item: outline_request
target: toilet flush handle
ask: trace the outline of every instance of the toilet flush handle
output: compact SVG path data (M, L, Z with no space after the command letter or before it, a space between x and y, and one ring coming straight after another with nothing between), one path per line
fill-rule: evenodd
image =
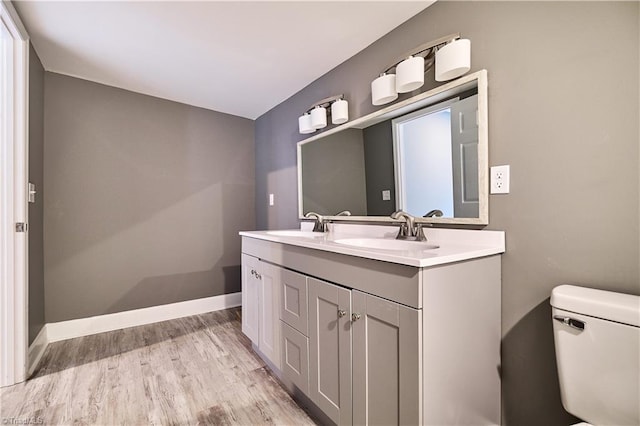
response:
M584 330L587 324L583 321L568 317L561 316L555 315L554 319L580 331Z

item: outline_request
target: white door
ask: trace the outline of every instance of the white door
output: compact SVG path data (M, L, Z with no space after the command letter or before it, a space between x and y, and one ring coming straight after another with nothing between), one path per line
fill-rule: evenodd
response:
M26 233L27 219L28 135L28 57L29 50L28 37L11 3L2 1L0 5L0 266L0 356L0 386L8 386L26 380L27 361L28 329L27 325L28 241ZM18 233L16 227L19 222L25 227Z

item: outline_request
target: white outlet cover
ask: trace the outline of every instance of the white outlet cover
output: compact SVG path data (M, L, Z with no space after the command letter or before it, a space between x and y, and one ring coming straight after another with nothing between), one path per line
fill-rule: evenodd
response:
M490 194L508 194L510 191L510 165L502 165L500 166L494 166L490 168Z
M269 206L274 206L274 194L270 193L272 194L269 194Z
M390 190L383 190L382 193L382 200L385 201L389 201L391 199L390 194Z

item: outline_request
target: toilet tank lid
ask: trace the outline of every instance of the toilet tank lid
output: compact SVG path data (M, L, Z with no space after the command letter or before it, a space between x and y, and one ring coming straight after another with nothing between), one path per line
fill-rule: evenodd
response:
M588 288L571 285L560 285L553 289L550 302L553 307L567 311L617 322L633 326L640 327L640 296L626 294Z

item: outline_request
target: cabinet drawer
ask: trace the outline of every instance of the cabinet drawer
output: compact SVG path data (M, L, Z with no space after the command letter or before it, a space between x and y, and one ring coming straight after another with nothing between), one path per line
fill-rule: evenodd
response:
M309 364L308 351L308 338L303 335L299 332L283 322L282 325L282 342L281 346L282 370L284 376L294 384L306 395L308 395L309 382L308 369Z
M281 277L282 283L281 288L280 319L304 335L308 337L308 328L307 281L305 276L288 270L283 270Z

